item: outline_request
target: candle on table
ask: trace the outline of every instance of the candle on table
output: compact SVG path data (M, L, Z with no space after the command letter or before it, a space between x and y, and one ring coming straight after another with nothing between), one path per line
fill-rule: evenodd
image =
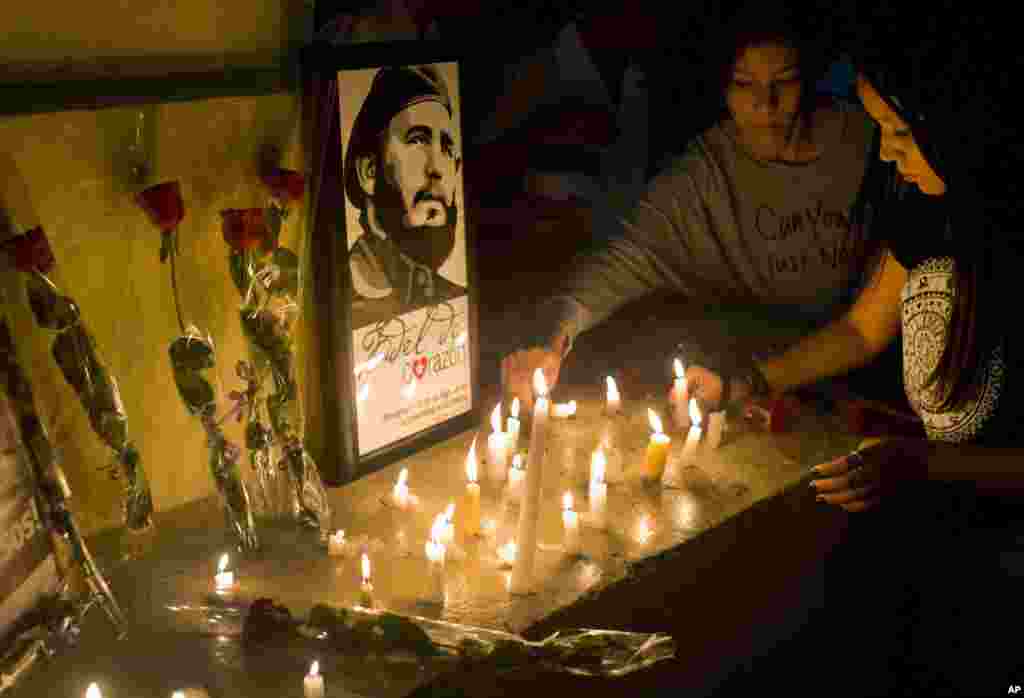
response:
M368 555L364 552L361 557L361 583L360 590L359 605L366 608L373 608L374 604L373 597L373 587L371 579L371 567Z
M705 440L705 449L714 450L720 446L723 435L725 423L725 411L717 411L709 413L708 418L708 425Z
M478 467L475 446L477 441L474 437L466 462L467 483L462 505L459 510L461 522L462 535L468 538L480 535L481 503L481 490L478 481Z
M341 556L344 554L345 542L345 531L340 529L328 537L328 551L330 556Z
M407 510L410 503L410 494L408 484L408 468L403 468L400 472L392 493L392 499L395 506L401 510Z
M618 390L617 385L613 377L609 376L606 379L606 414L611 415L619 414L621 410L621 396Z
M623 454L617 443L620 439L616 436L619 432L615 420L607 420L603 427L599 442L599 446L604 453L606 462L605 481L611 484L616 484L624 481Z
M678 458L674 458L672 462L664 473L663 484L668 487L677 487L682 468L693 464L696 460L702 433L701 425L702 417L695 398L691 398L689 405L689 417L691 424L681 453Z
M513 458L512 466L509 472L507 487L507 495L509 500L518 504L520 503L522 496L523 485L526 473L523 464L522 455L517 453Z
M450 545L454 540L455 531L454 530L454 521L455 503L451 501L444 511L444 524L439 535L439 540L446 546Z
M215 576L215 587L217 592L225 592L231 590L235 584L235 579L234 572L228 569L229 557L226 553L221 556L219 561L217 574Z
M519 418L520 402L518 396L511 401L510 414L507 420L507 431L508 445L510 452L515 453L518 449L518 445L521 426L521 422Z
M573 508L573 498L571 492L565 492L563 496L563 514L562 512L564 535L564 544L565 550L568 555L578 555L580 551L580 540L579 517L577 513Z
M428 581L427 598L433 601L444 601L444 569L446 562L446 546L440 541L446 524L445 516L443 513L436 516L431 529L430 537L425 546L425 551L428 562Z
M592 455L589 491L589 502L591 518L594 527L600 529L606 529L607 485L605 480L606 460L603 450L599 447Z
M568 418L576 415L577 409L577 404L575 400L572 400L566 403L557 403L551 406L551 418Z
M506 481L510 447L509 435L501 429L501 403L498 403L492 412L491 419L492 432L488 437L488 471L490 479L495 482L501 482Z
M547 387L542 370L538 368L534 374L535 403L530 437L525 481L516 538L518 546L518 552L512 578L511 591L518 594L528 593L533 584L533 568L536 549L541 487L546 447L550 402L547 396Z
M673 419L678 429L687 429L690 425L690 419L688 411L689 400L685 377L685 371L682 363L680 359L676 358L673 362L675 377L671 394L672 411Z
M93 682L88 686L85 694L85 698L102 698L102 694L99 688L97 683Z
M319 674L319 662L314 660L311 665L309 670L303 681L304 698L323 698L325 694L324 680L323 676Z
M652 434L647 448L646 455L642 470L643 479L651 481L660 481L663 476L671 439L664 433L660 417L652 409L648 408L648 413Z

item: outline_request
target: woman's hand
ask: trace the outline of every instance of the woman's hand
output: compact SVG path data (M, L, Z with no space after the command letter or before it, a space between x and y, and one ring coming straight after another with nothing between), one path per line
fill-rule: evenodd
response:
M501 365L503 396L506 406L517 396L520 400L522 412L531 413L534 397L533 386L533 379L536 369L542 369L549 393L556 386L562 361L562 352L567 338L562 337L554 342L554 349L536 347L517 351L504 357Z
M817 491L819 500L839 506L851 513L870 509L878 505L882 498L893 495L907 485L927 479L929 443L926 439L896 438L884 439L870 438L862 442L856 451L833 461L816 466L812 471L816 477L810 486Z
M694 365L686 368L685 375L688 395L696 399L705 409L714 411L723 408L722 401L724 385L724 378L712 369L701 366ZM732 380L729 396L730 402L743 401L750 397L749 386L741 381Z

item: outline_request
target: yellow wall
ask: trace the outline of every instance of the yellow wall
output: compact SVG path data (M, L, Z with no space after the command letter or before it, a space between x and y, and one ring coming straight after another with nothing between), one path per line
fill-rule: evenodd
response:
M186 412L173 383L166 348L178 333L167 266L158 262L160 236L132 201L126 154L140 110L144 117L152 172L146 184L180 179L187 212L180 232L182 298L186 319L213 336L219 358L215 376L225 410L227 391L241 387L233 367L246 353L236 313L239 297L228 276L226 248L220 233L220 209L264 206L268 197L257 176L257 154L266 143L281 147L283 166L304 171L299 94L181 102L156 106L38 114L0 119L0 200L13 231L22 232L39 223L47 230L58 262L53 279L77 301L107 363L120 385L130 431L151 480L156 510L165 510L213 493L202 429ZM74 3L14 4L4 13L6 77L67 60L80 67L108 58L132 72L130 56L158 58L170 71L176 65L170 57L251 55L254 63L268 64L298 40L312 10L301 0L202 2L195 0L128 5L110 0ZM90 533L120 523L119 487L98 470L110 462L110 454L91 430L85 413L50 356L51 336L35 328L26 307L14 299L14 327L55 443L60 447L83 527ZM298 251L306 236L306 204L286 224L282 243ZM22 288L9 270L0 270L6 288ZM228 437L242 445L240 425L229 424Z

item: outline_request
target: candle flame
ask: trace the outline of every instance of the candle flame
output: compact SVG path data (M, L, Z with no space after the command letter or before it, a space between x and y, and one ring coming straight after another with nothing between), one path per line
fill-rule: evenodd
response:
M344 543L345 535L344 530L340 529L336 531L336 533L332 535L332 541L339 545Z
M403 468L400 472L396 484L396 488L403 488L407 487L408 477L408 468Z
M102 694L96 682L92 682L88 687L86 693L86 698L102 698Z
M455 507L454 501L452 500L446 508L444 512L446 524L451 522L453 518Z
M607 460L605 455L603 449L599 448L593 452L591 463L591 482L599 484L604 482Z
M552 408L552 415L558 417L569 417L575 414L577 410L577 404L575 400L572 400L567 403L561 403L555 404Z
M543 371L544 370L537 368L534 373L533 382L534 392L538 398L543 398L547 396L548 388Z
M431 528L430 536L433 543L438 543L442 540L443 534L447 524L445 513L440 513L435 518Z
M312 677L316 677L319 673L319 664L318 660L314 660L311 664L308 674L308 676Z
M369 395L370 389L369 383L363 383L360 387L357 395L357 399L359 402L363 402L367 400Z
M490 421L493 433L502 433L501 424L501 403L499 402L495 407L491 414Z
M225 552L221 557L219 561L218 568L218 573L222 573L226 571L228 564L229 560L229 556Z
M522 470L523 468L523 459L522 454L517 453L513 456L512 465L513 469Z
M477 438L474 437L469 453L466 460L466 469L468 482L474 485L477 481L478 477L478 468L476 450L475 450Z
M517 543L513 540L509 540L505 545L501 546L498 550L499 557L504 564L509 565L513 564L515 562L517 555Z
M615 381L613 377L609 376L606 379L607 390L606 388L606 398L608 403L618 402L620 399L620 395Z
M370 560L367 554L364 552L361 557L361 567L362 577L364 582L368 582L370 579L371 569Z
M517 397L512 400L510 411L510 418L517 419L519 418L520 404L519 398Z
M172 694L172 698L185 698L185 694L184 691L178 690L177 690Z
M563 494L563 509L570 512L573 508L573 497L571 492L568 491Z
M676 378L681 379L685 378L685 372L684 367L682 362L679 358L675 358L673 362L674 373Z
M652 430L657 434L663 433L663 427L661 419L653 409L649 408L648 409L649 422Z
M699 426L702 418L697 402L695 398L691 398L689 406L689 415L693 426Z
M649 516L645 514L639 521L637 532L637 537L640 543L647 543L650 538L653 534L653 530L649 520Z

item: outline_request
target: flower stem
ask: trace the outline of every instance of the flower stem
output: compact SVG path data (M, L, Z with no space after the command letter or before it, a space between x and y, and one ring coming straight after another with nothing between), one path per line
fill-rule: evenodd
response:
M169 252L171 272L171 281L177 319L181 333L185 335L185 327L181 311L178 287L176 276L176 240ZM178 233L175 231L175 235Z

